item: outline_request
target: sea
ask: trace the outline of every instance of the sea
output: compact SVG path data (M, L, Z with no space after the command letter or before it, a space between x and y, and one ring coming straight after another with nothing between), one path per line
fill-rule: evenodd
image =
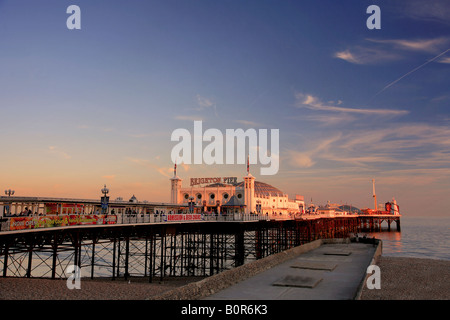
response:
M391 257L408 257L433 259L450 260L450 217L414 217L402 216L400 221L401 231L397 231L395 222L391 224L391 231L387 231L366 233L368 236L377 238L382 240L382 256Z

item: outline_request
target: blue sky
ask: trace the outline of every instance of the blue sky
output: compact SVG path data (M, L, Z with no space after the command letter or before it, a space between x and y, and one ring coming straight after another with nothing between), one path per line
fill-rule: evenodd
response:
M258 176L257 164L252 169L258 179L273 184L290 195L301 194L317 203L341 202L363 207L372 207L371 180L375 179L379 203L395 197L405 215L448 215L450 183L450 50L449 2L443 1L253 1L247 0L179 1L0 1L0 93L2 166L0 181L3 188L13 188L21 195L30 195L97 198L104 183L110 187L112 196L130 197L134 193L140 200L169 201L169 178L172 173L170 134L177 128L193 129L193 120L203 120L203 128L280 129L280 170L275 176ZM241 165L180 165L179 172L186 185L189 177L244 176L246 168ZM81 7L81 30L68 30L66 9L71 3ZM366 8L374 3L381 8L381 30L368 30Z

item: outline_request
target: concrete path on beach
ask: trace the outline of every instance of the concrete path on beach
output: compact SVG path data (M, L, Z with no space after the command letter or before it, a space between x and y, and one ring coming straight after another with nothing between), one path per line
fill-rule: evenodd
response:
M310 300L345 300L354 299L360 291L360 286L365 279L367 267L371 264L377 247L373 244L359 243L341 243L335 244L329 243L297 256L258 274L211 295L205 298L209 300Z

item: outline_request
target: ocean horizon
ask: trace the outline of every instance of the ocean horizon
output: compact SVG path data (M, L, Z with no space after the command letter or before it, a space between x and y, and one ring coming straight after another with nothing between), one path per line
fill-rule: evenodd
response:
M400 224L401 228L400 232L397 231L395 223L391 223L391 231L374 232L364 233L370 236L382 240L382 256L391 257L405 257L433 259L450 260L450 217L414 217L402 216Z

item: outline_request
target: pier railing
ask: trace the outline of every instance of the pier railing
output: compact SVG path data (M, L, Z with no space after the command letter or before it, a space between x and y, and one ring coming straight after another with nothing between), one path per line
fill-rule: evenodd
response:
M17 216L0 218L0 232L50 228L59 227L69 227L91 225L107 225L130 224L152 224L186 222L211 222L241 221L243 222L250 221L269 220L275 217L271 215L245 214L238 213L226 214L211 214L195 213L189 214L161 213L159 214L132 214L96 215L92 214L84 215L59 215L31 216Z
M44 229L58 227L91 226L142 224L181 223L186 222L230 222L232 221L241 222L279 220L314 220L322 218L359 218L361 221L379 219L378 225L385 219L389 220L394 219L399 220L400 215L396 216L392 215L357 215L327 216L316 214L291 215L287 214L282 215L278 214L253 214L231 213L226 214L204 213L172 213L144 214L139 213L135 214L110 214L106 215L86 214L53 215L35 216L17 216L0 218L0 232L36 229Z
M252 214L163 214L155 215L134 214L130 215L118 215L117 224L122 224L163 223L172 222L209 221L216 221L220 222L229 221L248 221L269 220L271 216Z

